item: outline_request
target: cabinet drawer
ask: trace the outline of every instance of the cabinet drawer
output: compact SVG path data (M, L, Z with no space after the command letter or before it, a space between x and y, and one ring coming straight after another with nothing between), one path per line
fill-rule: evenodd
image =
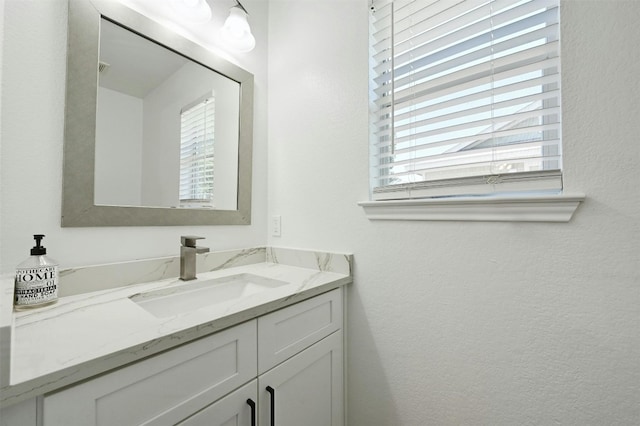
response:
M44 397L44 426L59 425L71 426L102 425L159 425L174 424L256 377L256 321L253 320L155 356L62 391Z
M261 374L334 332L342 327L342 289L338 288L332 291L266 315L258 319L258 372Z

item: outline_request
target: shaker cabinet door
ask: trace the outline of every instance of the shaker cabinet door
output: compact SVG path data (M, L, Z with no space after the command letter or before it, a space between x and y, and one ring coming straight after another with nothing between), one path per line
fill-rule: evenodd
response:
M44 397L43 426L85 426L138 425L157 426L177 423L255 378L257 373L257 331L256 322L252 320L141 361L91 380Z
M259 377L259 426L343 426L343 377L342 332L337 331Z

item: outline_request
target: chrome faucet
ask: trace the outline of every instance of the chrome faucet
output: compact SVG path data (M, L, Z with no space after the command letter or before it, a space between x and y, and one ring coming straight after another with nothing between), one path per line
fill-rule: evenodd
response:
M204 237L194 236L181 236L180 259L180 279L185 281L196 279L196 254L209 252L209 247L200 247L196 246L196 240L200 239L204 239Z

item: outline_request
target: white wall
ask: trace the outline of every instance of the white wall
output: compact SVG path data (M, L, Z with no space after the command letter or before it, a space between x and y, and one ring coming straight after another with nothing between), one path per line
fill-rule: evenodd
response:
M355 202L368 198L367 95L367 0L271 0L269 12L269 215L282 215L282 237L269 237L271 245L353 252L355 256L355 282L348 294L348 402L350 426L500 425L640 425L640 276L639 127L640 1L562 1L562 51L565 189L588 194L571 223L370 222Z
M66 53L67 0L5 0L4 5L2 76L2 100L0 170L1 187L0 192L0 240L2 244L0 255L0 272L8 273L29 254L29 249L33 246L32 233L46 233L44 243L52 257L65 267L174 255L178 255L180 235L193 234L207 237L201 244L216 250L264 245L266 238L267 105L266 80L267 3L260 0L242 1L251 12L251 25L258 44L251 54L225 55L255 75L254 154L252 212L251 226L60 228L62 151L63 141Z
M95 166L95 190L94 203L101 205L118 205L141 206L141 201L142 157L143 119L143 100L120 92L102 87L98 87L98 93L96 121Z

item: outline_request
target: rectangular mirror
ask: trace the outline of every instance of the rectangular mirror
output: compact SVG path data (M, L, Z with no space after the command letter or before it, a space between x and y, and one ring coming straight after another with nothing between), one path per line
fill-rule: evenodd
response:
M253 104L253 78L251 74L120 4L108 1L69 0L69 15L67 81L63 183L62 226L141 226L249 224L251 209L251 167Z

